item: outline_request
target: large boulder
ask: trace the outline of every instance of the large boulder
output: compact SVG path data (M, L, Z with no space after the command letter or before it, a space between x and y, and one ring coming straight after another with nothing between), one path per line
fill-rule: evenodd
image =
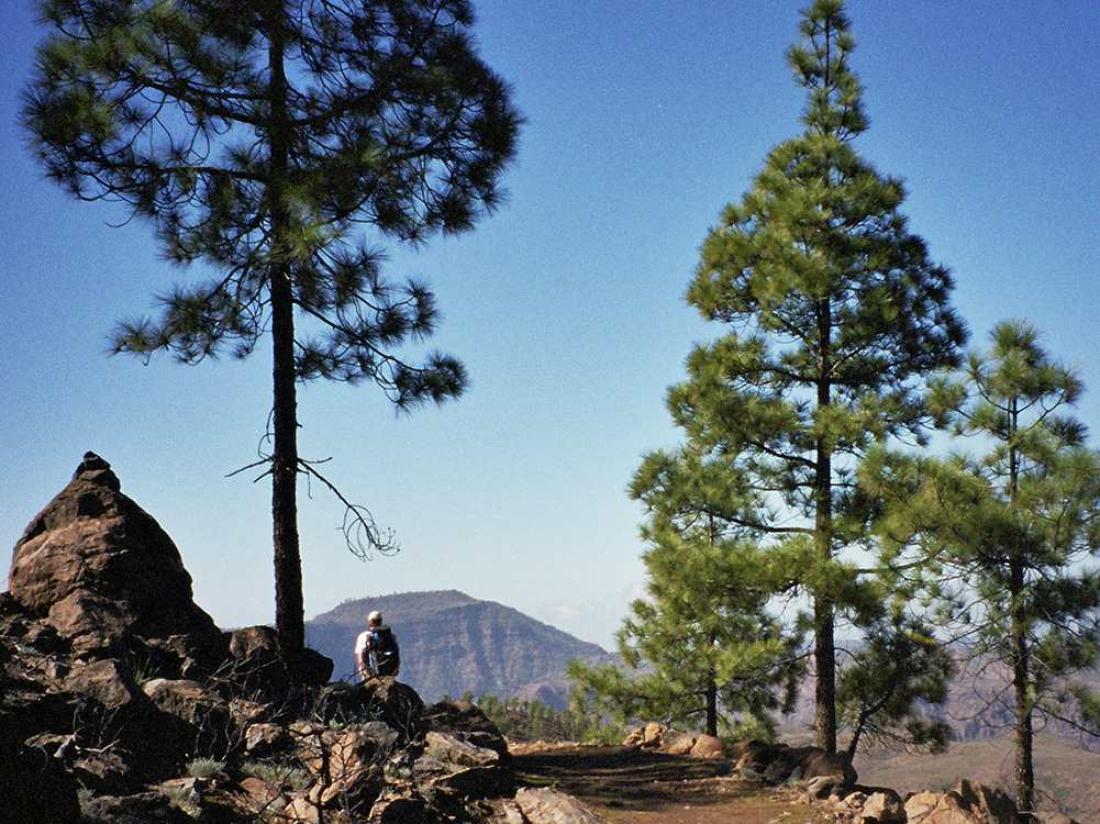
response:
M344 724L371 721L381 721L398 732L403 742L417 737L422 730L422 717L424 713L424 703L415 690L391 677L380 677L355 685L337 682L321 690L311 710L317 717L326 723Z
M212 619L193 602L191 577L185 569L178 549L158 523L120 490L120 481L105 460L89 451L77 468L72 481L29 523L15 548L7 584L13 599L34 616L43 617L81 653L117 653L128 648L132 637L161 639L181 635L192 637L194 645L208 652L211 659L224 657L224 642Z
M603 820L576 798L551 788L522 788L516 793L515 801L525 820L531 824L599 824Z

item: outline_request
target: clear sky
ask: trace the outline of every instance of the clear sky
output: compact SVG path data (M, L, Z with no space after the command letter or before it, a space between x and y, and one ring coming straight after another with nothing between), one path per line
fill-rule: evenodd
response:
M416 589L454 588L508 604L605 646L643 582L637 526L641 514L623 491L643 451L677 442L662 403L693 342L716 335L681 300L702 239L723 205L745 191L769 147L797 132L802 99L782 56L796 34L798 1L481 0L476 30L485 58L511 82L526 120L517 162L507 175L510 203L464 238L432 241L420 251L391 248L390 272L429 279L445 317L433 344L466 360L473 386L459 402L397 418L374 388L314 383L300 393L303 456L333 458L328 474L400 536L401 554L363 564L346 553L338 530L342 509L320 489L300 504L307 616L326 610L342 599ZM196 599L224 626L271 621L273 612L268 485L222 476L253 459L270 404L268 349L241 363L227 360L190 367L103 355L113 321L149 310L152 294L189 275L160 261L147 225L107 228L124 215L109 205L78 203L44 180L22 144L17 103L39 37L30 0L7 0L0 63L0 343L0 543L12 546L33 514L62 487L87 448L111 460L128 492L173 535L195 580ZM1094 0L863 1L850 5L871 128L858 145L881 170L906 179L911 226L957 276L956 302L979 341L998 318L1024 317L1039 325L1051 350L1080 369L1090 391L1080 409L1084 421L1100 429L1100 278L1100 5Z

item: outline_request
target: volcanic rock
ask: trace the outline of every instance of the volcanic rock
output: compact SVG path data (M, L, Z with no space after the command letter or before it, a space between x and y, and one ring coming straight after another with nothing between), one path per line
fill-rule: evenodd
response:
M78 467L71 482L30 522L15 548L7 585L14 600L33 615L43 617L80 652L101 653L125 649L131 637L162 639L175 635L188 635L206 649L224 651L222 638L212 619L193 602L191 578L183 565L178 549L156 521L120 490L120 482L106 461L89 451Z

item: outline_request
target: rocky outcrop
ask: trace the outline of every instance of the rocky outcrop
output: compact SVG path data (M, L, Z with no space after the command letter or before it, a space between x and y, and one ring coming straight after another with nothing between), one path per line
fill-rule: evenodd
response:
M107 462L89 452L64 490L34 519L15 548L9 592L0 594L0 824L115 824L200 821L209 824L262 821L339 823L488 822L503 803L511 804L521 823L588 821L580 818L533 818L520 812L504 738L478 708L466 702L441 702L427 709L414 689L389 677L360 684L327 684L333 662L310 650L296 665L293 679L270 627L251 627L223 634L192 600L191 580L174 545L153 519L125 495Z
M29 523L15 548L7 584L13 599L31 615L43 619L79 653L119 654L149 645L197 662L213 665L225 658L224 641L212 618L193 602L191 577L185 569L179 551L157 522L121 491L120 481L106 461L90 451L79 464L70 483Z

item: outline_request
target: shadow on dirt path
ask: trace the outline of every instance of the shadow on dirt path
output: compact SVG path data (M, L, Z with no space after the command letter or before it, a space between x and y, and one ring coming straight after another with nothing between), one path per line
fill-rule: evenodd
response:
M619 747L579 747L568 749L514 756L513 763L520 783L532 786L554 786L585 801L611 823L644 822L648 824L770 824L799 824L829 820L820 817L820 811L792 801L791 796L732 777L729 761L707 761Z

